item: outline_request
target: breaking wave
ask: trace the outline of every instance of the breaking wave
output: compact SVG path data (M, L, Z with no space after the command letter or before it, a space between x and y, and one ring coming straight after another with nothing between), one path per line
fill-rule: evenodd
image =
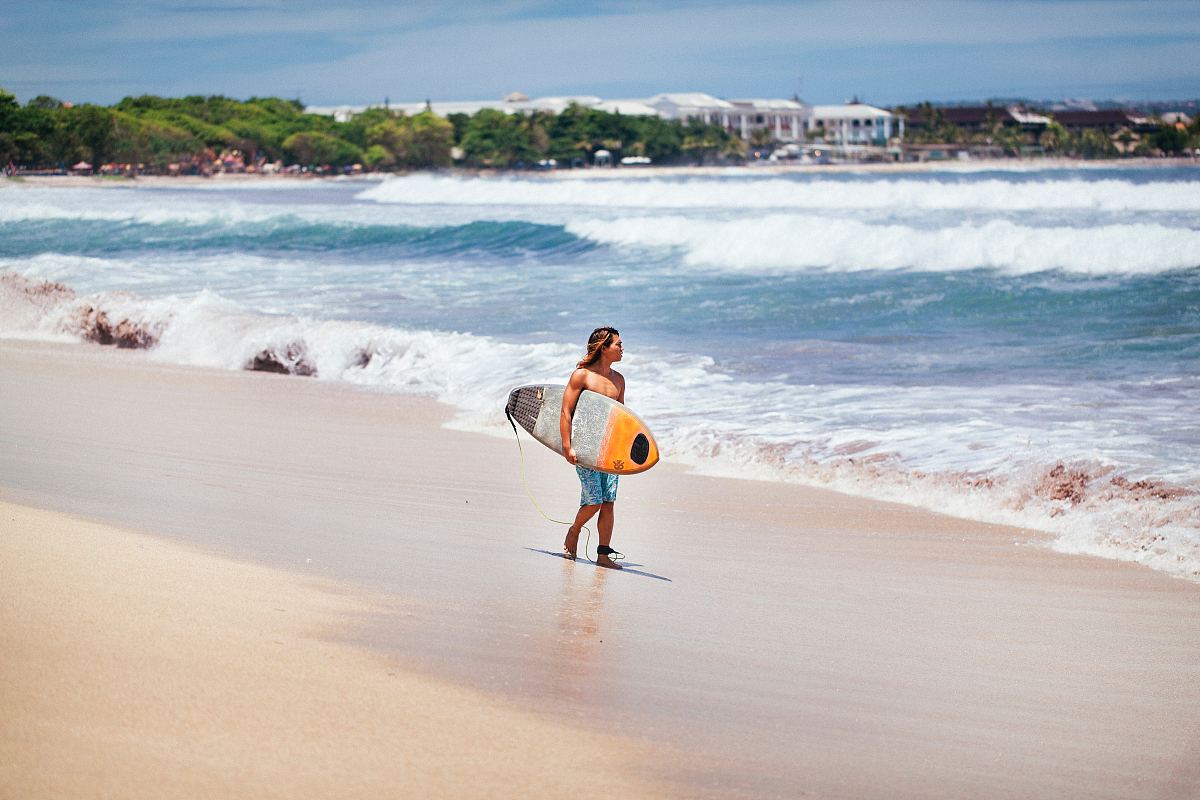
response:
M741 270L784 270L792 268L817 268L835 271L902 270L952 271L985 268L1019 274L1056 270L1084 274L1154 274L1200 266L1200 231L1153 224L1107 225L1089 228L1027 226L1003 220L926 230L904 225L876 225L850 220L772 214L761 218L717 221L675 216L605 221L580 221L567 224L567 231L596 242L630 248L679 250L688 265Z
M808 386L739 380L721 372L709 357L653 350L628 359L640 382L630 399L654 426L668 459L708 474L804 483L923 507L974 519L1049 531L1056 549L1132 561L1200 581L1200 471L1195 465L1155 479L1155 465L1131 462L1124 454L1137 452L1138 432L1116 435L1110 420L1090 420L1076 408L1100 389L1083 384L1063 412L1072 419L1069 432L1038 424L1023 411L1034 398L1062 396L1062 386ZM151 358L182 364L283 373L435 398L459 409L454 427L510 436L500 413L508 388L521 382L561 380L562 364L572 362L578 348L558 343L516 344L486 336L262 314L209 291L185 297L146 298L123 292L78 293L68 286L0 273L0 335L80 340L148 350ZM1156 387L1155 399L1126 400L1125 414L1175 416L1200 393L1200 376ZM687 409L678 406L681 392L692 398ZM1105 407L1122 401L1105 397Z
M337 261L355 253L385 260L462 259L480 256L496 259L534 259L552 263L611 247L633 252L644 264L648 260L699 269L771 273L810 269L837 272L905 270L930 272L990 269L1016 275L1056 270L1081 275L1150 275L1200 267L1200 230L1149 223L1113 224L1093 227L1037 226L998 220L936 228L797 215L775 214L721 221L683 216L640 217L613 220L581 218L562 225L515 221L479 221L458 225L361 225L315 222L289 217L239 224L155 224L124 222L115 232L111 221L33 221L10 227L0 224L9 256L47 257L47 242L53 242L55 256L125 254L133 242L152 247L158 259L165 254L219 253L324 255Z
M190 253L198 250L252 252L319 252L386 251L402 257L423 258L480 254L502 258L575 254L595 249L599 244L567 232L563 226L521 221L474 221L456 225L368 224L309 220L291 215L265 216L251 220L223 218L217 213L149 222L141 215L103 218L41 217L16 224L0 224L5 239L4 250L11 255L45 253L47 242L53 242L56 253L125 253L132 244L152 245L156 253Z
M687 208L845 210L902 208L933 211L974 210L1005 212L1079 209L1112 212L1159 211L1200 211L1200 195L1195 181L1160 181L1144 184L1122 179L971 180L894 178L810 179L749 177L639 178L623 175L621 180L602 180L567 176L541 179L521 178L465 178L429 175L390 178L362 191L357 198L381 203L411 205L457 205L683 209Z
M48 252L94 256L143 249L155 252L320 253L336 260L360 253L388 260L499 258L556 261L610 248L662 261L666 266L767 273L811 269L839 272L870 270L953 271L984 269L1020 274L1057 270L1080 275L1154 274L1200 267L1200 193L1197 181L1104 179L969 180L941 174L936 179L880 178L845 180L738 177L585 179L575 178L475 178L417 175L342 187L301 203L254 202L252 194L217 203L206 192L164 202L151 191L88 189L3 189L0 201L0 235L6 257L30 257Z

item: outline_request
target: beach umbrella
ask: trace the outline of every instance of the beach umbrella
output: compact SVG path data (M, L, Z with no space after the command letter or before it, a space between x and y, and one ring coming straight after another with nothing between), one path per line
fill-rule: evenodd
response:
M90 170L92 167L92 165L84 161L76 163L72 168L74 170Z

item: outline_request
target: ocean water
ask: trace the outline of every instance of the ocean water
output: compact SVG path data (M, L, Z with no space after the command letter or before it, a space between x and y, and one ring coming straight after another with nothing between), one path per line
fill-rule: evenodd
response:
M81 339L114 336L165 361L239 369L257 365L392 392L428 395L458 408L455 427L511 436L501 412L509 387L522 383L565 380L593 326L615 325L626 343L627 400L654 428L667 460L710 474L806 483L1049 532L1057 549L1132 561L1200 581L1200 169L1184 168L769 174L752 170L678 177L617 171L600 176L470 177L426 175L370 180L53 188L9 184L0 189L0 336Z

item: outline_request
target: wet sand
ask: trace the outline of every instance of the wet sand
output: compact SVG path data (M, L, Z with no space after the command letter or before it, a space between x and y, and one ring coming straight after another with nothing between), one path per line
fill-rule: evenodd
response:
M538 516L523 493L513 441L444 429L449 410L428 401L359 391L310 379L191 369L152 363L143 352L0 341L0 500L71 514L151 535L148 541L213 560L147 598L119 592L104 619L121 631L180 594L193 597L195 612L231 616L206 581L225 570L273 570L266 595L312 580L369 602L330 619L313 599L315 627L294 628L319 663L324 647L337 648L364 678L308 686L318 703L341 691L363 705L345 728L371 729L388 704L358 688L393 672L493 703L537 725L561 726L580 775L592 770L639 784L614 791L619 796L894 797L1195 797L1200 781L1200 586L1133 565L1050 552L1032 532L980 524L803 487L693 476L668 463L622 482L615 542L633 568L619 574L555 558L564 530ZM73 751L74 735L103 738L107 718L84 707L65 720L47 705L4 727L4 748L19 746L17 733L44 716L41 750L9 750L0 767L39 774L37 758ZM577 500L577 481L560 458L525 440L529 483L551 516L568 516ZM18 620L45 604L61 611L56 625L82 624L66 600L76 588L32 578L4 585ZM45 626L26 631L27 669L3 691L35 697L53 689L55 655ZM157 637L216 652L186 616L164 615ZM218 677L212 680L216 708L253 706L255 693ZM296 727L275 707L262 713L314 749L336 747L316 728ZM76 656L107 661L134 646L84 638ZM6 535L37 562L57 557L47 538ZM75 775L103 774L106 762L85 753L72 762ZM211 732L246 737L227 713ZM603 768L605 754L636 753L621 769ZM560 795L533 776L526 795ZM353 741L368 754L387 745L367 736ZM530 743L526 760L540 765L544 750ZM179 687L149 693L169 705Z
M541 718L492 696L414 674L375 654L329 640L330 635L366 613L402 614L397 604L326 582L217 558L174 543L58 514L0 502L0 653L0 798L415 797L650 796L675 790L640 778L628 769L645 761L628 743ZM578 769L584 751L592 769Z

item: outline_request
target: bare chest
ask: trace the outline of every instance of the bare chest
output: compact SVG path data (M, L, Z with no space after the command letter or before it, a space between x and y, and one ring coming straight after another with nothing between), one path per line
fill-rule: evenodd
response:
M619 399L621 393L619 384L613 380L605 376L593 372L589 372L585 380L585 388L596 393L604 395L613 399Z

